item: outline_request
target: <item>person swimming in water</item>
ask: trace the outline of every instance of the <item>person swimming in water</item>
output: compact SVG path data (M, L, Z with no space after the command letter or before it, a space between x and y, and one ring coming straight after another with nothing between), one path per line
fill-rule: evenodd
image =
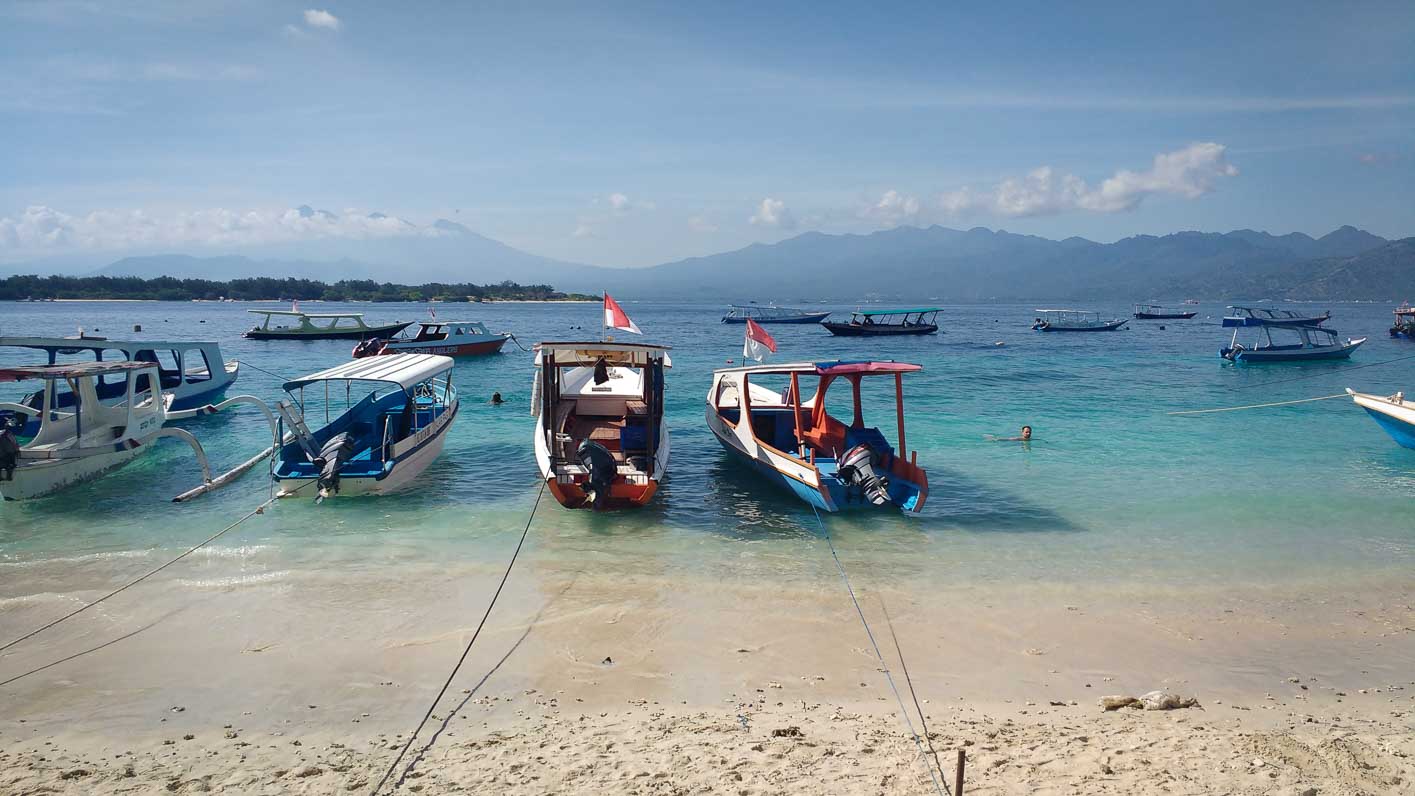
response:
M491 398L490 403L493 405L500 405L504 403L504 400L499 392L494 392Z
M1023 425L1020 436L1004 437L998 437L989 435L990 440L1000 442L1014 442L1012 441L1029 442L1032 440L1032 427L1029 425Z

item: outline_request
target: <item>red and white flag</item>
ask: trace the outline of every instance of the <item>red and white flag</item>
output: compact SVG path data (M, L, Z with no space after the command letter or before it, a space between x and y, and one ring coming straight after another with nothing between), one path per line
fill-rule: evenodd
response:
M625 331L636 334L643 334L640 330L613 298L605 292L604 297L604 326Z
M746 323L745 339L743 353L743 358L750 358L758 362L763 362L767 350L775 354L777 347L774 338L759 324L754 320L748 319Z

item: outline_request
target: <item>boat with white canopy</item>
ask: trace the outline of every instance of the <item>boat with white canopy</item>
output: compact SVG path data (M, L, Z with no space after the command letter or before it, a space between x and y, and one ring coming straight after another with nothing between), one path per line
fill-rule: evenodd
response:
M1092 311L1069 309L1035 309L1037 316L1031 328L1035 331L1048 332L1098 332L1118 330L1128 323L1129 319L1120 319L1104 320L1100 313Z
M450 357L425 354L398 354L358 359L284 383L283 387L292 399L279 401L280 440L288 433L293 439L280 448L273 475L283 497L312 486L319 501L334 495L385 494L407 486L438 456L460 405L451 379L454 362ZM309 424L319 422L318 430L311 431Z
M536 418L533 453L550 492L565 507L603 509L642 506L652 498L667 470L670 450L668 428L664 415L664 370L672 366L666 345L590 341L586 342L543 342L535 347L536 378L533 384L532 413Z
M297 340L362 339L392 337L411 325L411 321L380 325L369 325L364 321L362 313L334 313L314 314L304 313L297 310L253 310L247 312L264 317L262 321L243 334L245 338L263 340Z
M1346 359L1365 342L1367 338L1341 340L1336 330L1313 324L1295 324L1289 319L1280 317L1275 319L1259 314L1246 313L1224 317L1222 327L1235 329L1230 344L1219 351L1222 358L1237 363L1265 363ZM1254 338L1246 345L1238 340L1241 329L1255 329Z
M721 319L722 323L735 324L745 324L749 319L761 324L813 324L822 322L831 315L829 311L822 312L793 307L783 307L772 304L762 305L754 303L746 305L730 305L727 312Z

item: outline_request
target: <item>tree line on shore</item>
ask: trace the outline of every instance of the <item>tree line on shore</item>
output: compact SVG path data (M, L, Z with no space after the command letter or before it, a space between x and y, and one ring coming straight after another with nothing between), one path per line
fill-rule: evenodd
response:
M184 301L197 300L271 300L413 302L436 300L455 302L494 300L583 300L597 297L562 293L547 285L523 285L508 280L497 284L479 285L471 283L430 283L414 286L363 280L343 280L332 283L306 279L258 277L224 281L195 279L94 276L90 277L18 275L0 279L0 300L102 299Z

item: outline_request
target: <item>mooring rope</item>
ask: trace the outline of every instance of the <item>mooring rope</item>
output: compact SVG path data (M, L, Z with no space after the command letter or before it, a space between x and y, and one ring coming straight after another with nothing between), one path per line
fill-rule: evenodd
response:
M292 380L289 378L265 369L243 360L236 360L240 366L248 367L274 377L282 382L287 382Z
M224 528L170 560L113 590L99 598L28 633L7 643L0 647L1 652L41 633L107 600L155 575L216 540L252 517L261 513L279 498L271 497L251 511ZM287 494L293 494L308 485L308 483Z
M1278 384L1302 381L1318 378L1325 378L1361 369L1385 365L1407 360L1415 359L1415 354L1411 354L1384 361L1355 365L1311 375L1284 379L1270 380L1253 384L1234 386L1231 390L1242 390Z
M517 337L513 334L508 333L508 338L512 341L524 352L530 353L534 349L529 349L522 345Z
M1336 399L1349 397L1346 393L1327 396L1294 400L1232 407L1195 410L1191 410L1167 412L1166 414L1170 416L1208 414L1283 406Z
M921 758L938 793L951 795L946 782L939 779L935 774L934 767L929 765L923 743L912 725L912 721L890 670L885 660L856 595L847 573L839 557L831 536L816 508L812 505L813 512L822 533L827 542L833 559L872 646L874 652L896 700L908 731L913 738Z
M388 781L412 745L418 734L431 718L438 704L445 694L461 668L489 617L505 585L523 547L547 482L543 480L517 545L496 589L479 623L452 670L422 719L412 733L379 782L370 792L370 796L375 796ZM394 790L402 783L403 779L401 775L393 784Z
M920 720L924 737L941 779L946 783L947 777L938 758L938 754L933 745L926 719L913 685L901 647L893 626L892 621L882 596L877 596L899 659L904 677Z

